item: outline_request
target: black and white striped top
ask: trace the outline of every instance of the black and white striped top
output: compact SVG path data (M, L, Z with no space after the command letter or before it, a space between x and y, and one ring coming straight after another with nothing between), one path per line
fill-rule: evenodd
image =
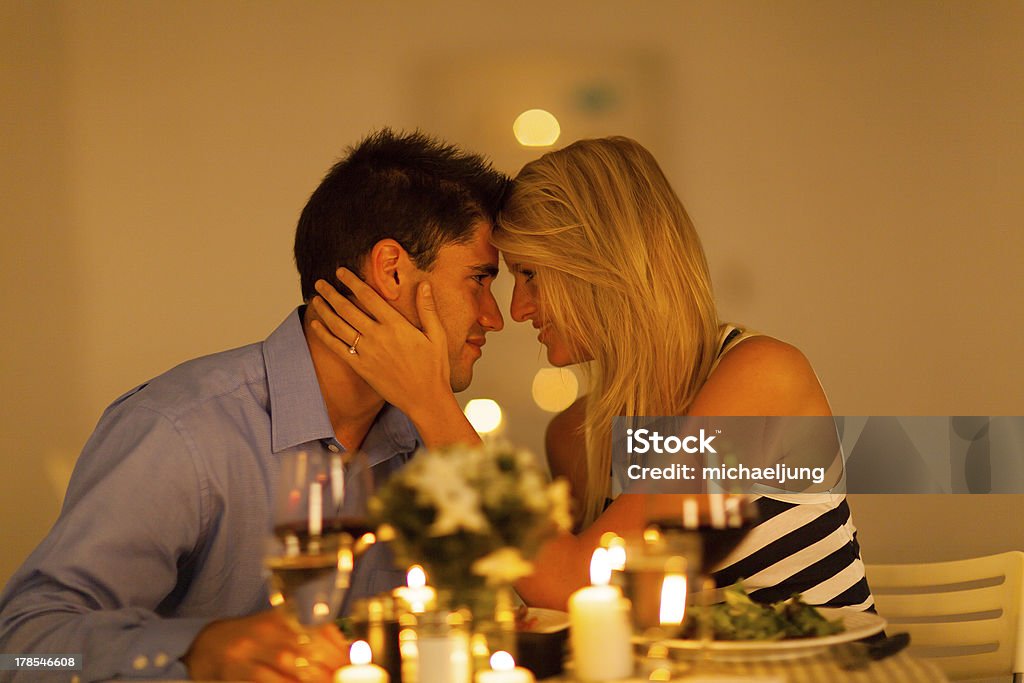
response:
M729 585L741 579L752 598L760 602L775 602L799 593L810 604L834 607L847 606L863 610L873 610L874 602L866 579L856 532L845 494L762 495L757 500L760 522L712 573L719 587ZM741 341L756 334L726 324L722 330L719 358Z

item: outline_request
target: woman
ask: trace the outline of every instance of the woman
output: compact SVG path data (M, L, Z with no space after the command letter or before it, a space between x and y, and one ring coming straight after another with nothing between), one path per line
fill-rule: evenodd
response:
M575 544L563 539L552 545L541 561L578 560L577 544L590 545L606 530L633 528L645 517L643 496L623 496L605 508L610 492L611 424L615 415L830 415L829 405L810 365L797 348L718 321L707 263L696 230L653 156L637 142L620 137L580 141L526 165L516 178L499 217L499 226L492 241L502 251L516 278L511 310L513 320L532 322L553 366L589 361L591 393L551 421L546 442L552 473L568 477L577 496L583 531ZM717 572L720 584L744 577L755 597L769 602L801 591L814 604L872 606L845 498L826 494L809 504L766 498L759 500L761 523ZM546 603L557 602L564 591L540 575L521 591Z
M611 489L611 424L616 415L769 416L830 416L829 404L811 367L799 350L780 341L719 323L707 263L695 228L651 153L633 140L617 137L576 142L526 165L516 177L499 216L492 242L501 250L516 279L510 314L515 320L532 322L553 366L587 363L591 392L552 420L546 440L551 473L569 478L579 510L578 534L565 534L543 548L536 564L544 569L516 585L528 604L563 608L570 593L587 581L588 559L606 531L626 534L640 530L652 507L664 502L678 511L678 502L641 495L618 496ZM755 599L772 602L800 591L812 605L873 607L845 497L826 493L811 498L763 497L758 500L760 523L715 573L720 585L742 577Z

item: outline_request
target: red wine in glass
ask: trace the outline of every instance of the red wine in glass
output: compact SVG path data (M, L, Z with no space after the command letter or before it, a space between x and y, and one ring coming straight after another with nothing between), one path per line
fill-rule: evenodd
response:
M330 622L336 619L348 588L356 557L373 539L365 504L372 493L372 478L361 454L323 453L300 452L281 456L281 469L275 501L274 524L264 559L271 591L271 603L280 606L301 625L308 626Z

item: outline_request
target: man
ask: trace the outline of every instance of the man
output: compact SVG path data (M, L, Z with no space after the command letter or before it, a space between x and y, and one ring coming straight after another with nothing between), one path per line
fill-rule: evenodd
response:
M378 480L403 465L417 448L478 439L465 425L432 421L436 405L422 405L404 414L388 404L313 332L316 306L298 307L264 342L187 362L118 398L105 412L78 461L58 522L0 594L0 653L83 654L82 681L122 677L294 680L301 665L305 677L325 680L342 661L344 641L333 626L299 636L269 605L260 560L270 526L277 457L293 452L363 450ZM306 204L296 231L295 254L305 302L312 300L318 279L336 283L339 265L359 273L387 302L415 324L426 319L425 341L448 346L451 389L466 388L487 332L502 329L503 322L490 288L498 266L497 251L488 243L494 215L507 180L484 161L419 134L399 135L385 130L367 138L332 168ZM352 594L391 588L397 576L380 553L363 557L353 579ZM368 350L353 338L350 354ZM40 671L24 672L25 680L41 680Z

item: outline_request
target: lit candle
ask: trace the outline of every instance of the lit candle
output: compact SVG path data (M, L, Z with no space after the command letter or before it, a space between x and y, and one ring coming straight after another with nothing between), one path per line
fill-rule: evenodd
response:
M610 537L607 546L608 552L607 556L611 570L621 572L625 570L626 560L625 540L617 535Z
M436 590L426 585L426 576L422 567L414 564L407 573L407 587L395 589L395 596L402 601L407 610L415 614L421 614L433 606L436 599Z
M633 670L633 661L631 639L632 632L629 617L629 601L624 599L619 588L608 585L611 573L606 549L598 548L593 553L590 570L592 585L581 589L572 594L569 599L570 633L576 677L583 681L603 681L616 680L631 677Z
M683 521L685 529L697 529L699 526L699 508L697 500L691 497L687 497L683 502Z
M427 612L419 618L418 631L415 643L416 654L412 657L417 673L412 679L426 683L469 683L471 679L471 664L468 635L456 613L448 614L433 612ZM403 659L407 651L403 648ZM405 667L403 661L403 679Z
M522 667L517 667L513 658L509 653L502 651L496 651L490 658L491 669L478 672L475 678L475 683L535 683L535 678L529 670Z
M711 528L721 529L726 527L726 514L723 494L708 494Z
M680 557L673 557L666 562L665 573L662 584L660 604L660 624L664 627L676 627L682 624L685 612L687 593L686 561Z
M371 663L371 651L369 645L364 641L354 641L350 649L350 658L351 664L338 670L335 677L335 683L389 683L389 676L384 669Z

